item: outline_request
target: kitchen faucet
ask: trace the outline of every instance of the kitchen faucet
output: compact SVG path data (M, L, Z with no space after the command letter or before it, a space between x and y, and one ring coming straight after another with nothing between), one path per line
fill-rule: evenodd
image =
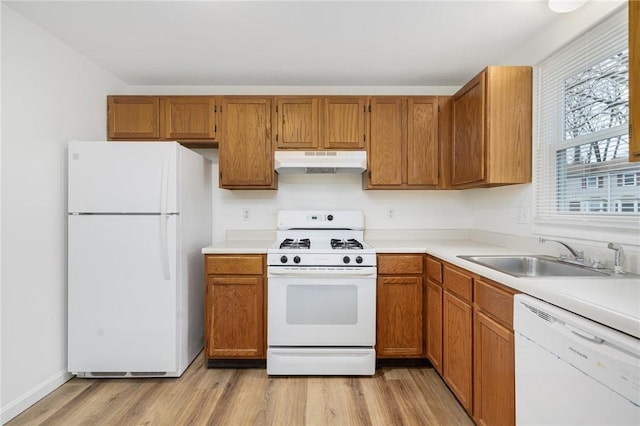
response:
M573 260L567 259L562 254L559 258L559 260L566 261L573 263L584 264L584 255L583 251L579 250L575 250L565 243L557 240L542 238L544 237L540 237L539 240L540 243L551 242L555 242L565 247L571 254L574 258Z
M622 246L619 244L609 243L607 247L615 251L614 258L614 272L618 274L623 274L624 258L624 252Z

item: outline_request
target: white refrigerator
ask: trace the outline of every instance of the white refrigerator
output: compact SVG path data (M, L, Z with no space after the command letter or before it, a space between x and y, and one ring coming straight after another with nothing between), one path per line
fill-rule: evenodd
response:
M104 142L70 141L68 148L68 371L82 377L119 377L180 376L204 346L204 269L201 249L211 242L211 161L175 142Z

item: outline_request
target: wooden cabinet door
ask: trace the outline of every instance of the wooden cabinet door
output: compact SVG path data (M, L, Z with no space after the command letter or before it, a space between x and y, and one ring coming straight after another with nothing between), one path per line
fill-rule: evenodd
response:
M323 100L322 119L322 147L329 149L364 149L365 145L365 113L366 97L328 97Z
M319 102L318 98L312 97L279 97L276 101L276 118L277 122L276 131L276 138L277 149L301 148L310 149L316 149L319 144Z
M370 100L371 109L370 122L370 136L368 158L369 168L368 172L370 186L385 186L402 185L404 160L406 156L403 145L403 130L402 97L375 97Z
M161 107L163 119L161 123L161 133L163 139L178 140L215 140L217 131L216 114L216 105L215 98L211 96L170 96L161 98Z
M207 358L257 358L264 357L264 313L263 309L264 297L264 285L262 277L246 276L242 277L236 276L209 276L206 296L208 329L207 344Z
M135 140L156 140L160 138L159 123L159 98L156 96L107 96L107 113L108 129L107 133L108 139Z
M442 356L443 318L442 314L443 302L443 290L441 286L428 279L426 286L426 298L427 302L426 317L426 354L429 359L436 370L442 375Z
M438 113L438 97L409 97L407 103L407 182L408 186L438 185L439 152Z
M452 185L458 185L479 182L485 180L485 113L485 80L486 72L483 72L467 84L453 99L453 127L452 150Z
M381 358L388 357L420 357L423 353L422 313L423 309L422 302L423 298L422 277L378 277L377 302L377 332L376 355Z
M476 312L474 322L474 419L478 425L505 426L515 425L515 372L514 349L514 333L481 312Z
M224 97L221 115L223 127L222 132L223 136L219 145L220 188L275 188L275 180L273 162L273 153L271 137L271 98L266 98Z
M443 378L468 413L472 413L472 323L472 306L445 290L443 300Z
M640 74L640 1L636 0L631 0L627 2L628 6L629 56L629 145L629 161L635 162L640 161L640 82L637 76Z

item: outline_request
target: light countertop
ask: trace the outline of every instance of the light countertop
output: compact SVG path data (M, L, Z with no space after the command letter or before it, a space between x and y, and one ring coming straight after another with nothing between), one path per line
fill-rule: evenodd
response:
M202 254L266 254L268 247L272 245L275 241L270 239L271 240L228 240L213 244L202 249Z
M597 277L525 278L512 276L457 257L461 255L495 255L518 254L538 254L506 248L468 240L391 240L366 240L375 248L377 253L426 253L507 286L616 329L636 337L640 339L640 280L637 276L629 277L622 276L602 278Z
M637 276L608 278L591 277L531 278L514 277L457 257L465 255L539 254L502 247L465 239L448 240L420 239L413 240L392 239L394 240L369 239L365 241L375 248L377 253L427 253L477 274L575 313L631 335L640 338L640 280ZM264 254L274 241L270 240L230 240L211 245L202 249L203 254L245 253Z

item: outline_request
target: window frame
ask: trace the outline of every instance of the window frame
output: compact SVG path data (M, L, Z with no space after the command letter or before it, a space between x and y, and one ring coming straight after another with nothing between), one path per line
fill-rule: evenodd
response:
M573 237L583 237L585 227L594 228L599 232L625 236L636 243L640 229L640 217L635 211L633 214L617 213L614 204L618 198L611 196L608 200L608 212L589 213L589 199L582 199L580 212L568 207L580 201L578 197L558 197L558 188L568 188L559 179L557 166L558 152L592 142L628 134L628 123L567 139L564 134L564 81L578 73L577 68L569 69L554 75L550 99L548 90L543 100L543 92L549 88L542 86L547 58L534 67L534 100L535 104L534 149L534 218L532 226L534 233L559 235ZM571 50L575 46L587 45L586 38L596 39L599 34L606 34L612 27L618 27L622 24L627 28L627 14L626 7L622 7L619 11L549 57L564 56L569 57ZM618 47L601 52L589 59L588 66L592 66L612 57L622 50ZM605 181L605 189L617 184L609 172ZM583 190L593 190L599 187L599 180L597 174L590 187L587 182L588 189L583 186ZM564 211L558 211L557 202L564 202L568 208ZM544 137L555 142L548 143L543 140ZM555 110L549 111L550 102ZM622 171L613 173L637 173ZM543 113L551 115L543 118ZM629 231L637 232L630 235Z

